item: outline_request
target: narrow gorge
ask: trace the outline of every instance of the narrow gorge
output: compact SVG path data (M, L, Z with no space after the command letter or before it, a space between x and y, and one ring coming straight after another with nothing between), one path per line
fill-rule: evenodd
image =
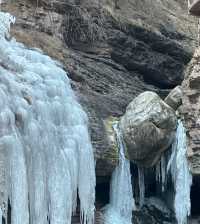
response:
M1 0L0 5L0 224L200 224L200 207L199 203L200 193L200 109L199 105L200 93L200 52L198 46L198 19L190 14L197 16L200 9L192 7L195 2L188 6L186 1L175 0L12 0Z

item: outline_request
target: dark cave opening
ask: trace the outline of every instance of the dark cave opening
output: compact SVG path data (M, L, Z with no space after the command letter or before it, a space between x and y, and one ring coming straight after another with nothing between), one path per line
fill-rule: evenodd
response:
M191 216L194 217L200 217L200 205L199 201L200 197L200 177L198 176L193 176L193 184L192 184L190 196L191 200Z
M2 224L6 224L5 218L2 216Z
M110 181L106 181L108 182L102 182L98 183L97 181L96 190L96 206L97 208L101 208L105 206L105 205L109 203L109 199L110 187Z
M145 197L149 197L156 196L158 192L158 188L156 180L155 169L153 168L149 169L145 169L144 173L145 179ZM130 164L132 178L132 182L134 190L134 196L136 204L140 203L139 202L139 188L138 171L138 166L133 163Z

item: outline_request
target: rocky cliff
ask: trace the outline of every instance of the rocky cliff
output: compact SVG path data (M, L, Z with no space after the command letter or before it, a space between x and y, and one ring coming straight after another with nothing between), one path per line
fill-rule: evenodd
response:
M40 0L36 1L30 0L16 0L2 5L2 9L11 13L17 17L16 26L12 30L12 35L18 40L30 47L39 48L49 55L63 63L64 68L68 71L72 85L81 103L89 114L92 140L96 152L97 164L97 176L106 176L111 173L115 160L107 159L107 155L112 156L109 152L109 145L105 130L105 120L112 116L121 116L129 102L137 95L146 90L153 90L163 97L167 94L169 89L181 83L185 66L191 59L196 37L196 21L187 15L187 8L185 1L175 0L161 0L157 1L151 0L85 0Z
M187 129L188 143L188 157L190 162L191 168L193 175L200 175L200 137L199 139L200 133L200 129L199 131L200 123L200 118L199 120L200 112L200 105L199 107L200 99L200 68L199 64L200 60L200 50L199 47L196 51L192 60L186 71L185 78L182 84L184 92L183 101L182 112L184 116L185 120L185 125Z

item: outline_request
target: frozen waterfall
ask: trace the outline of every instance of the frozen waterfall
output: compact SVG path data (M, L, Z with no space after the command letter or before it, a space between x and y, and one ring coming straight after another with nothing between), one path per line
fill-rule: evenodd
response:
M186 224L187 222L187 218L190 214L191 206L190 195L190 191L192 183L192 177L190 172L186 155L187 149L186 136L185 129L181 121L179 119L178 126L176 135L176 139L173 145L173 149L172 156L170 160L171 166L171 171L172 179L174 184L175 192L174 206L176 217L178 224ZM169 170L169 165L168 168Z
M119 164L116 168L112 176L111 184L110 189L110 202L106 209L104 216L105 220L105 224L131 224L132 222L132 212L135 205L132 188L131 178L130 167L130 163L125 157L124 152L125 154L124 146L121 134L117 124L116 123L113 127L113 128L115 132L119 150Z
M178 224L187 224L187 218L190 214L191 207L190 196L190 191L192 183L192 176L190 173L187 159L186 155L187 151L186 136L185 129L181 120L179 120L177 129L176 133L176 137L171 150L170 154L168 153L162 156L160 163L156 166L156 173L157 179L162 185L162 191L166 191L165 186L167 181L169 177L169 171L170 171L174 188L174 194L175 192L174 201L174 209L177 221Z
M9 200L11 207L11 224L71 224L71 220L72 214L76 212L77 200L77 193L80 200L81 223L86 224L94 224L95 183L95 169L93 152L87 126L88 120L87 116L78 103L72 90L66 73L56 61L36 50L27 49L25 46L13 40L8 41L10 23L14 23L15 19L10 14L0 12L0 179L0 188L1 192L0 205L3 216L6 218Z

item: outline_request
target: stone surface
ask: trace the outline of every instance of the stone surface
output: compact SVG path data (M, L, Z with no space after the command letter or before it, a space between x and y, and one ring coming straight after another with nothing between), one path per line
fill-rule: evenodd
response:
M183 97L183 105L181 109L181 111L184 117L185 121L185 126L187 131L188 143L188 158L190 163L191 169L193 175L200 175L200 64L199 66L200 58L200 49L197 49L191 62L186 72L185 79L182 84L184 96Z
M178 86L174 88L168 95L165 99L166 100L164 100L166 104L167 104L171 107L176 111L177 110L179 106L181 106L182 103L183 93L181 86Z
M37 1L33 0L16 0L14 1L8 1L2 5L2 9L10 12L17 17L16 24L12 30L13 36L18 40L24 43L29 47L34 47L39 48L52 57L60 61L69 73L73 87L81 103L89 115L92 141L96 153L97 165L97 176L108 175L112 172L112 167L106 170L107 164L104 154L108 153L109 143L104 122L109 116L122 116L128 103L137 95L143 91L148 90L157 92L160 96L164 97L169 93L167 88L171 88L179 84L183 78L183 73L184 67L191 58L196 38L196 24L192 18L187 15L187 5L185 1L177 0L162 0L158 1L152 0L81 0L41 0ZM106 172L101 172L103 168Z
M158 198L152 197L149 198L145 200L145 205L143 206L141 211L135 211L133 217L133 223L136 224L172 224L176 223L173 213L167 206L165 203L165 202Z
M104 124L106 132L106 137L108 142L108 146L107 148L102 155L101 158L98 159L96 164L99 169L98 173L100 177L109 176L107 175L111 176L112 172L117 165L119 160L119 155L118 146L116 141L116 137L113 128L114 123L118 122L119 119L114 117L108 117L104 122ZM98 178L97 181L97 183L103 181L104 181L104 179Z
M123 116L120 121L120 128L121 128L123 137L125 141L129 157L129 159L139 164L140 166L151 167L157 163L161 156L162 152L169 148L173 141L174 140L177 123L177 119L174 110L170 107L155 93L147 91L141 94L134 99L127 107L126 112Z
M133 216L132 221L133 224L174 224L176 223L173 212L169 209L165 203L165 202L158 198L152 197L151 196L148 200L147 198L145 204L142 208L142 210L138 210L133 212ZM101 203L97 201L96 204L97 208L96 206L95 224L105 224L103 220L103 212L102 205ZM79 214L77 214L74 218L73 216L72 223L75 224L80 224L79 221ZM199 224L196 219L194 220L189 221L189 224Z

